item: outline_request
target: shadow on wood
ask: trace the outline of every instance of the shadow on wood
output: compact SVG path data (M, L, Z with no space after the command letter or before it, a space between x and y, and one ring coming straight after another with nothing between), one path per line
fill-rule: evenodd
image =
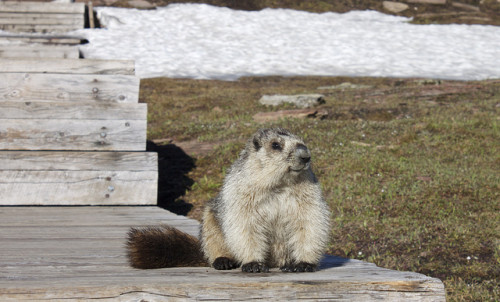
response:
M333 268L340 267L345 265L348 263L349 259L335 256L327 255L325 255L323 259L321 261L319 265L319 270L323 270Z
M147 145L147 151L158 153L158 206L180 215L187 215L193 206L179 198L183 196L187 190L193 185L194 181L187 176L187 173L191 171L195 166L195 161L180 148L173 144L158 145L148 140Z
M111 301L191 301L210 300L241 301L245 300L276 301L306 300L315 301L445 301L444 285L440 280L411 272L403 272L380 268L373 264L358 260L327 256L321 264L321 269L314 273L285 273L273 268L269 273L255 274L244 273L239 270L220 271L206 267L169 268L149 270L134 269L128 266L124 245L128 228L166 223L195 236L199 230L198 222L155 207L123 207L0 207L0 301L40 300L59 301L86 301L90 300Z

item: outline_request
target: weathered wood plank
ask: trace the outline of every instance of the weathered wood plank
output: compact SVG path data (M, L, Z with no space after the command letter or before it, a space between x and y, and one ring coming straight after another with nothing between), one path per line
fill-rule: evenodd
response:
M62 152L40 151L0 151L0 163L1 171L30 171L34 172L53 171L105 171L109 172L118 171L157 171L157 155L153 152L80 152L74 151ZM25 225L26 221L20 225Z
M124 249L125 235L129 226L156 225L170 222L172 214L155 207L52 207L32 208L0 207L0 223L14 219L34 224L18 232L23 244L15 242L15 228L1 228L0 233L12 238L16 248L3 248L0 260L0 300L5 301L42 300L82 300L99 299L104 301L127 300L152 300L156 301L189 300L249 300L258 299L267 301L312 300L347 301L445 301L444 285L438 279L430 278L416 273L387 270L366 262L329 256L322 261L320 271L313 273L295 274L281 273L275 269L265 274L244 274L240 270L228 271L217 271L211 268L175 268L151 270L138 270L128 267ZM56 240L29 239L37 234L23 235L28 228L43 227L48 223L52 226L45 238L50 238L50 234L55 236L70 223L75 226L65 235L71 238ZM106 233L123 234L122 238L115 238L107 242L95 236L96 242L87 236L94 230L87 227L79 228L77 224L80 219L102 225L97 231L107 239ZM191 232L199 223L184 217L177 217L189 224ZM9 238L1 241L1 246L9 246ZM104 227L103 223L109 223L109 227ZM179 226L184 231L186 226Z
M117 104L113 103L107 104L83 104L40 102L0 102L0 150L69 150L102 151L144 151L146 147L147 115L147 104Z
M32 33L63 33L68 32L82 28L83 28L83 24L0 24L0 30L17 33L21 32Z
M62 120L31 119L29 120L0 120L0 149L7 150L71 150L94 151L144 151L146 144L146 121L108 120Z
M125 103L121 104L115 103L104 103L82 102L77 103L65 102L12 102L6 101L0 103L0 119L5 120L10 119L14 120L21 119L38 119L61 120L76 120L80 119L87 120L110 120L145 121L147 118L147 104L143 103Z
M59 208L58 215L46 215L47 211L45 207L30 207L30 211L26 211L21 207L0 207L0 213L6 209L14 215L8 216L3 216L0 220L0 226L2 230L10 226L16 228L31 228L35 226L40 227L57 227L61 225L69 228L92 227L90 226L104 227L115 226L113 227L135 225L139 226L141 222L149 226L152 222L159 223L164 220L176 225L185 222L191 225L193 221L167 211L160 211L155 207L132 207L127 211L122 211L122 207L101 208L105 211L120 213L116 215L109 215L106 220L96 220L93 215L96 210L92 207L79 207L77 211L71 207L63 207ZM93 160L92 153L88 153L89 161L98 164L102 162ZM145 161L145 166L152 164L152 161ZM137 156L135 152L130 152L131 156ZM124 156L126 152L121 152L120 155ZM197 231L191 235L198 235ZM111 151L107 156L112 156ZM72 154L67 156L74 157ZM114 161L118 163L122 161ZM16 160L20 157L15 157ZM22 215L23 219L19 218ZM9 151L4 153L10 153ZM132 211L134 209L138 211Z
M79 58L79 50L76 46L58 45L35 45L29 46L7 45L0 45L0 58L60 58L60 59L64 58L75 59Z
M19 43L33 43L57 45L77 45L82 43L86 38L82 37L70 35L57 35L53 34L53 35L46 34L42 36L38 35L26 34L8 34L8 35L0 33L0 40L2 40Z
M22 14L0 13L0 29L8 31L29 31L27 29L37 32L51 32L51 29L64 29L63 32L84 28L84 24L85 22L83 14ZM27 26L32 26L31 28Z
M54 24L54 22L74 22L74 20L84 19L84 14L75 14L53 13L26 13L18 12L20 13L4 12L0 12L0 23L3 24L5 20L10 19L16 19L14 20L25 19L27 22L24 23L30 23L30 21L34 21L31 23L37 23L38 19L46 20L50 24ZM64 23L67 24L74 24L72 23Z
M156 163L157 159L156 153L142 152L137 153L119 152L21 152L14 152L0 151L0 193L0 205L123 205L127 204L148 205L156 204L158 175ZM34 169L28 163L33 163ZM102 166L97 165L104 162Z
M40 25L75 25L75 28L83 28L84 24L84 15L70 14L22 14L0 13L0 25L23 25L27 24Z
M68 58L75 59L79 58L80 54L78 47L69 45L57 45L35 44L7 44L5 45L0 45L0 58L59 58L57 59Z
M0 73L12 72L17 73L21 72L34 73L58 73L81 74L111 74L134 75L135 71L134 61L130 60L107 60L85 59L40 59L18 58L4 59L0 58Z
M0 4L0 12L23 13L54 13L77 14L84 14L85 10L85 3L80 3L42 2L20 1L2 1Z
M83 75L61 74L16 73L0 73L0 100L7 101L88 101L104 102L133 103L138 102L140 79L131 75Z

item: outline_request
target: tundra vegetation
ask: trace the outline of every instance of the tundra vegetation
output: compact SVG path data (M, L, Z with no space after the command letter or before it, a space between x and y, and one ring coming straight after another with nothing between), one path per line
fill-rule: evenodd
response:
M323 190L332 212L331 254L369 261L386 268L413 271L439 278L445 283L448 301L500 301L500 116L500 80L470 82L415 79L322 77L253 77L231 82L222 81L160 78L141 80L140 100L149 104L148 129L149 148L160 152L160 205L199 220L204 202L217 195L227 168L236 159L246 140L258 127L283 126L303 137L312 151L314 169L322 184ZM414 23L473 23L499 25L498 14L500 6L496 0L447 1L446 5L411 4L409 9L398 14L413 17ZM318 12L331 11L343 12L353 9L376 9L382 11L381 1L360 0L328 1L261 0L247 1L214 0L202 2L239 9L256 10L266 7L284 7ZM271 108L257 102L264 95L318 94L324 94L325 103L314 108L311 113L265 122L255 120L254 115L296 109L290 103ZM182 1L150 0L155 6ZM115 5L126 5L125 1L117 1ZM468 4L465 8L453 3Z
M449 301L498 301L500 297L500 170L500 133L499 122L500 100L500 81L463 82L410 79L315 77L256 77L230 82L221 81L159 78L143 80L141 84L141 100L149 104L148 136L154 149L169 151L160 154L160 159L171 173L162 173L160 181L160 201L166 207L199 220L201 208L206 201L215 196L220 188L226 169L237 157L247 138L259 127L282 126L303 137L311 149L314 169L322 184L325 196L332 210L331 254L365 260L387 268L413 271L440 278L445 284ZM307 118L287 118L260 124L252 118L256 113L295 109L288 105L269 107L259 104L258 99L265 94L292 94L317 93L320 86L326 102L315 109L322 114ZM172 153L174 146L184 150ZM173 178L177 171L185 171Z

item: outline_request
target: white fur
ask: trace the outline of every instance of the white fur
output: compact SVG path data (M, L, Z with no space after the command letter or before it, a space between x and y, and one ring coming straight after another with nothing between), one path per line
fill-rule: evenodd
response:
M327 246L330 229L329 222L329 210L322 196L320 186L310 168L309 163L304 164L297 155L309 153L298 137L291 135L277 135L275 131L261 140L262 146L257 151L250 141L238 160L233 166L227 176L217 201L218 216L225 243L235 260L243 264L253 262L265 263L272 267L279 267L287 264L304 262L312 264L318 264ZM280 152L270 148L272 142L279 142L283 148ZM217 258L212 255L208 255L209 259ZM304 146L296 152L298 145Z

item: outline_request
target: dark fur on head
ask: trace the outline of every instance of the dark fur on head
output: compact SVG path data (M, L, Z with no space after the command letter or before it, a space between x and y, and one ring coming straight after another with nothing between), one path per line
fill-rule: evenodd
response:
M208 266L201 251L199 240L195 237L180 231L168 225L164 225L156 227L131 228L128 233L127 249L128 257L131 266L135 268L148 269L170 267L184 267L189 266L191 267Z

